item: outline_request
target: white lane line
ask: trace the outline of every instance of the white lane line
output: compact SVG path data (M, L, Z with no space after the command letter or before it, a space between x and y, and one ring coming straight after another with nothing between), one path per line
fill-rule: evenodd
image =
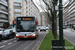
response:
M4 45L2 46L0 46L0 48L2 48L6 46Z
M15 37L14 39L16 39Z
M10 41L15 39L17 38L12 38L14 39L7 40Z
M31 49L34 50L36 46L38 46L41 42L42 41L38 41L34 47Z
M16 39L14 38L12 39L8 40L10 41Z
M7 41L2 42L5 43L9 41Z
M35 46L34 46L32 50L35 50L36 47L36 50L38 50L41 44L47 33L46 32L45 36L40 38L39 40L41 39L42 40L37 42Z
M13 39L8 40L1 43L0 44L2 44L10 41L15 39L17 38L13 38Z
M11 42L9 43L7 44L9 45L13 43Z
M29 45L24 48L23 50L28 50L26 49L30 47L28 46L30 46L36 41L32 41Z
M16 42L17 42L17 40L13 41Z

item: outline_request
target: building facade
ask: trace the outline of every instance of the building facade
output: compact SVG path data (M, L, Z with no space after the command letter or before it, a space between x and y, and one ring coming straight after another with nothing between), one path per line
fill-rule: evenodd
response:
M22 0L9 0L9 15L10 19L10 23L11 25L13 21L17 16L21 16L22 11L21 13L22 5Z
M63 12L63 25L69 25L70 27L74 25L75 25L75 0L71 0L73 1L69 1L68 4L64 7Z
M41 18L42 26L46 26L49 25L48 21L47 17L48 19L46 12L41 12Z
M33 16L37 18L38 20L39 18L38 22L39 26L41 24L40 21L40 12L36 5L34 4L33 0L10 0L9 4L10 2L10 23L12 24L13 19L14 19L18 16Z
M25 0L26 4L26 16L32 16L36 17L38 21L38 25L41 25L41 19L40 14L41 16L39 9L38 8L33 1L34 0Z
M4 28L5 25L6 27L8 22L9 24L9 13L8 8L9 10L8 1L9 0L0 0L0 28Z

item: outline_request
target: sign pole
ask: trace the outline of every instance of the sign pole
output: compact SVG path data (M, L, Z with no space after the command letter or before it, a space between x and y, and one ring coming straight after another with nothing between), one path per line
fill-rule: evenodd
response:
M59 36L60 46L60 50L64 50L64 46L63 35L63 11L62 0L59 0Z

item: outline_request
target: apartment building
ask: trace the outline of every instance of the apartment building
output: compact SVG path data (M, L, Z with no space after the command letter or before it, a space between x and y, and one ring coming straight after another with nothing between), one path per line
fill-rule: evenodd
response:
M8 6L9 8L8 4L8 0L0 0L0 28L4 28L4 26L9 26L7 25L9 22L9 17Z
M9 13L10 23L11 25L13 21L17 16L21 16L22 3L22 0L9 0Z
M36 17L38 21L38 25L41 25L41 21L40 12L38 8L33 1L34 0L25 0L26 4L26 16L32 16Z
M50 24L47 22L49 22L46 12L41 12L41 18L42 26L46 26Z
M14 19L18 16L33 16L37 18L38 20L39 18L38 22L39 20L38 24L40 25L41 21L40 23L40 12L36 5L34 4L33 0L10 0L9 4L10 4L9 8L10 6L10 23L12 24L13 19Z
M75 25L75 0L72 0L68 2L68 4L64 7L63 12L63 25L67 25L71 26Z

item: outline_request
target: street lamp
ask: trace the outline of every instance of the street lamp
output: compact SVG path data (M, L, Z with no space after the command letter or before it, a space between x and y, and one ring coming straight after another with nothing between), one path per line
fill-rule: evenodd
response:
M64 45L65 47L65 42L63 38L63 11L62 0L59 0L59 40L56 39L52 40L52 50L65 50ZM52 0L54 1L56 0ZM58 48L55 48L56 47Z
M59 36L60 48L61 46L60 50L65 50L64 47L65 43L64 45L63 34L63 11L62 0L59 0Z

